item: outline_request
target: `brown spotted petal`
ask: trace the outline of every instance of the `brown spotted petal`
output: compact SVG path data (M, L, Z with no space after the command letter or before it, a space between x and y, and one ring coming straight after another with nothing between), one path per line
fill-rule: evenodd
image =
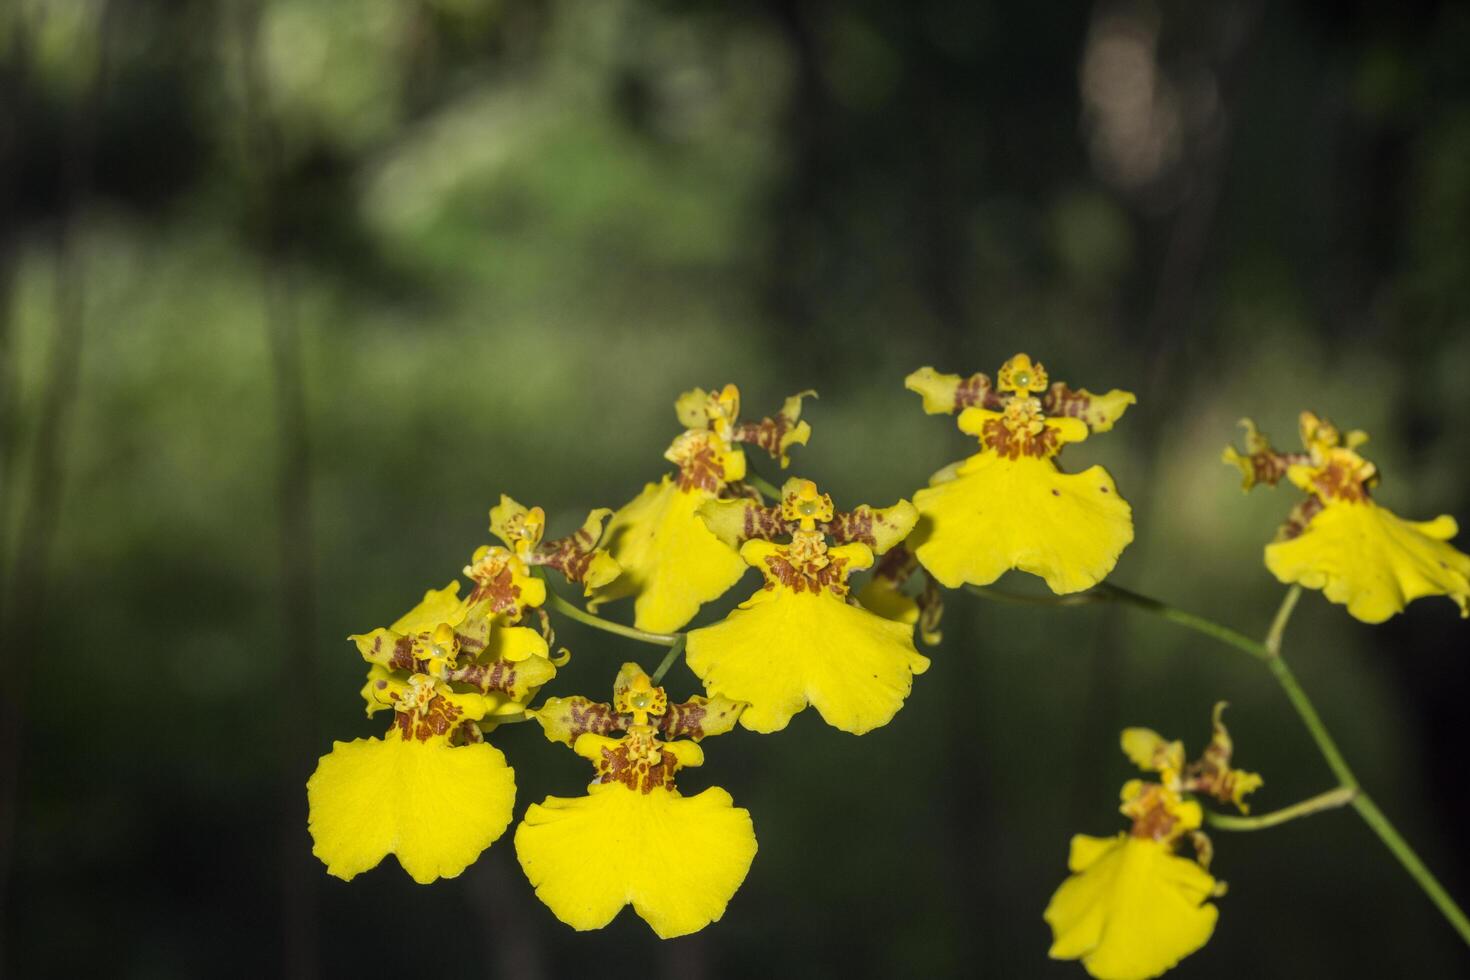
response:
M604 735L623 729L628 718L619 716L610 704L598 702L579 695L565 698L549 697L540 708L531 713L539 723L548 740L572 746L580 735L590 732L595 734Z
M621 574L621 567L607 551L597 548L605 521L613 512L607 508L599 508L591 511L581 527L570 535L540 544L530 559L535 564L546 565L559 571L568 581L583 585L586 594L611 582Z
M1259 430L1251 419L1241 419L1240 424L1245 430L1245 452L1241 453L1232 446L1227 446L1222 455L1222 462L1236 466L1242 474L1242 489L1247 490L1258 484L1274 486L1286 475L1291 466L1309 462L1311 457L1306 453L1281 453L1273 449L1267 436Z
M925 414L952 414L969 407L980 407L999 411L1003 406L1003 401L988 375L977 373L965 378L955 374L942 374L927 366L913 372L905 378L905 386L922 396Z
M833 519L820 527L833 544L861 543L868 545L875 554L883 554L906 539L918 520L918 512L912 503L905 499L887 508L878 508L862 505L849 512L837 512Z
M707 736L724 734L733 728L746 704L721 696L710 698L696 696L686 702L669 705L659 722L660 736L667 739L691 738L697 741Z
M862 505L852 511L835 513L831 520L819 523L817 527L836 544L861 543L868 545L876 554L883 554L906 538L917 521L918 513L910 502L902 500L887 509ZM748 500L711 500L702 505L698 512L706 527L724 543L735 549L748 539L773 541L790 536L800 525L798 521L788 521L783 518L780 505L767 506Z
M709 500L699 507L697 514L707 528L722 542L731 548L738 549L743 541L754 539L771 540L788 535L792 526L782 518L780 505L768 506L746 499Z
M1183 775L1183 784L1186 790L1210 796L1223 803L1233 803L1243 812L1249 812L1249 806L1244 801L1244 797L1262 785L1264 780L1258 774L1232 768L1233 742L1223 721L1223 711L1228 704L1222 700L1215 705L1212 718L1213 732L1211 741L1198 760L1189 764Z
M1084 389L1072 389L1063 382L1054 382L1041 400L1042 411L1048 416L1063 416L1081 419L1094 434L1109 431L1130 405L1136 404L1136 397L1133 393L1117 389L1098 395Z
M784 468L789 464L788 450L795 445L804 445L808 442L811 431L810 424L800 419L802 400L807 397L816 397L815 390L807 390L787 398L779 412L773 417L764 418L758 422L747 422L736 424L731 435L731 441L754 445L764 450Z
M518 661L503 659L472 663L449 672L446 678L453 682L469 685L482 694L499 693L512 703L524 703L543 685L554 677L557 669L546 656L530 656Z

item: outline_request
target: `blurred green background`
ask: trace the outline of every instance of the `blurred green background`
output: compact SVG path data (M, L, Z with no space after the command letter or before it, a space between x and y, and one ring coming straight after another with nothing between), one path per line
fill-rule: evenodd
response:
M1302 407L1371 431L1383 502L1409 518L1470 513L1470 8L1458 3L1093 3L541 0L10 0L0 5L0 648L4 964L13 976L406 975L509 977L966 976L1079 978L1079 965L1049 962L1042 908L1063 877L1069 835L1119 831L1120 727L1140 723L1202 747L1213 701L1228 698L1239 764L1265 774L1264 811L1331 787L1330 774L1266 672L1246 658L1126 609L1022 609L952 594L934 664L893 724L858 740L801 714L784 735L719 737L681 787L723 786L754 815L761 853L722 922L694 937L660 944L629 910L602 933L574 934L537 903L503 838L461 879L418 888L391 862L347 885L328 877L309 854L303 782L332 741L374 734L357 694L365 668L344 636L388 623L487 541L486 511L502 491L546 507L561 533L593 506L617 506L662 472L680 390L736 381L750 417L811 386L813 438L793 464L845 503L890 504L973 444L901 386L921 364L968 375L1025 349L1074 386L1135 390L1140 402L1113 432L1066 451L1070 467L1105 463L1134 507L1138 534L1112 579L1259 634L1281 596L1260 551L1297 498L1289 489L1244 495L1218 455L1244 414L1289 446ZM1462 903L1470 898L1466 627L1440 598L1374 629L1309 593L1287 637L1287 653L1369 788ZM1177 977L1464 976L1469 959L1449 927L1354 815L1339 811L1259 834L1216 834L1216 873L1230 884L1215 937ZM520 806L585 785L586 763L522 725L495 737L517 769ZM604 696L619 662L661 652L562 622L574 658L550 691ZM756 588L748 577L702 623ZM696 681L679 667L670 693L693 693Z

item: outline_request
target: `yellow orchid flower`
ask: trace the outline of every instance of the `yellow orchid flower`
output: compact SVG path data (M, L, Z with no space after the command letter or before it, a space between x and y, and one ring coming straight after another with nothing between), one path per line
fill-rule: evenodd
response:
M724 701L713 712L704 700L670 706L664 692L635 664L625 664L619 675L612 706L578 699L554 699L535 714L550 739L568 744L597 767L597 776L584 797L550 798L530 806L514 837L518 860L539 897L561 921L580 931L603 928L629 903L661 939L694 933L720 918L748 872L758 847L748 811L735 807L728 792L715 786L692 797L681 796L674 784L677 769L703 764L703 752L693 740L728 729L739 707ZM605 733L622 730L627 734L614 739Z
M704 603L715 599L735 584L746 568L736 552L713 536L696 515L702 505L730 493L747 493L742 483L747 465L741 445L752 444L766 450L785 467L790 446L806 444L810 434L810 424L800 420L801 401L814 392L804 392L787 399L777 416L752 423L739 423L740 391L732 384L716 392L694 389L681 395L676 405L677 418L687 427L664 455L678 470L645 487L642 492L613 515L607 529L606 546L623 571L612 583L592 589L589 609L620 598L635 597L635 624L639 629L668 633L684 627Z
M913 675L925 672L930 662L913 648L912 625L887 619L848 600L847 576L872 564L875 551L884 551L903 539L918 516L907 500L883 511L865 507L847 514L836 514L830 498L809 481L793 479L786 484L780 508L764 508L747 501L714 502L703 511L710 528L724 538L741 528L749 539L740 547L740 558L763 573L766 584L720 623L688 633L685 661L711 694L749 703L740 720L747 729L768 733L784 729L794 714L813 704L828 724L858 735L890 722L911 690ZM765 539L789 534L789 544Z
M475 583L470 595L460 598L458 581L426 592L420 602L388 627L349 637L370 667L362 692L369 716L392 709L394 722L386 737L334 743L308 782L309 822L315 852L333 875L347 879L378 864L390 852L418 883L456 876L509 826L515 790L514 775L500 752L482 739L504 719L523 716L526 704L565 661L550 655L549 632L522 625L546 601L546 582L530 573L533 566L546 565L589 587L610 581L619 571L610 556L595 547L606 511L594 511L580 530L565 538L543 544L545 513L504 497L491 512L491 529L506 545L478 549L464 572Z
M1379 623L1402 611L1410 600L1444 594L1458 604L1462 616L1470 616L1470 557L1448 543L1459 532L1455 519L1447 514L1425 522L1406 521L1375 502L1370 493L1380 479L1376 467L1356 452L1368 437L1358 430L1345 434L1310 412L1302 412L1300 424L1304 453L1278 453L1250 420L1246 420L1246 453L1227 447L1222 460L1241 469L1245 490L1259 484L1275 485L1284 477L1308 494L1265 550L1265 565L1281 582L1321 590L1329 601L1347 606L1348 613L1363 622Z
M1131 507L1119 496L1111 476L1099 465L1075 474L1062 472L1054 460L1065 444L1085 440L1090 433L1109 431L1135 397L1117 389L1100 396L1050 381L1043 366L1020 353L1001 366L997 389L983 373L965 379L923 368L906 377L906 386L922 396L925 411L931 414L958 412L958 428L979 438L982 451L939 471L913 498L921 519L909 544L919 562L945 587L989 584L1011 568L1041 576L1055 593L1083 591L1104 579L1133 537Z
M1214 707L1212 740L1199 760L1186 764L1183 742L1169 741L1148 728L1128 728L1121 734L1122 751L1141 769L1159 774L1159 782L1131 779L1123 786L1121 812L1133 822L1130 831L1104 838L1076 834L1071 841L1068 865L1071 875L1054 894L1042 916L1053 930L1052 959L1079 959L1089 974L1101 980L1145 980L1162 974L1210 940L1219 912L1208 900L1224 894L1225 887L1207 871L1213 848L1202 832L1203 810L1191 794L1202 794L1247 810L1242 797L1262 785L1260 776L1231 768L1232 743L1222 720L1223 701ZM1186 836L1192 841L1197 859L1180 856L1176 850Z
M346 881L375 866L391 852L405 869L418 884L457 876L506 830L511 821L515 794L514 775L500 751L482 740L476 723L492 709L491 701L478 694L453 692L447 683L416 673L393 691L394 723L386 737L335 743L308 781L309 830L314 842L313 853L326 864L329 873Z
M1055 935L1048 954L1054 959L1080 959L1089 974L1099 980L1141 980L1159 976L1210 940L1219 913L1215 905L1206 902L1219 888L1214 878L1195 861L1176 855L1170 844L1122 833L1108 839L1076 834L1071 842L1068 866L1073 875L1056 891L1043 916Z

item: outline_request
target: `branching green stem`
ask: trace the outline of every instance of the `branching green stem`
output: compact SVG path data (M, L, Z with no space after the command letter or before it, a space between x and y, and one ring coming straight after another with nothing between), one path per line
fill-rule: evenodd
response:
M1259 642L1234 629L1124 588L1105 583L1088 592L1065 596L1021 596L970 585L969 590L988 599L1037 605L1070 606L1109 600L1120 602L1210 637L1264 662L1303 722L1341 786L1333 793L1351 793L1347 800L1432 901L1466 944L1470 946L1470 921L1361 786L1315 708L1280 654L1283 633L1300 596L1300 588L1295 586L1287 592L1264 642ZM1256 819L1266 826L1265 820L1280 816L1276 823L1306 814L1294 811L1314 801L1309 801ZM1217 821L1245 820L1222 815L1213 817L1211 823L1226 829L1253 829L1257 827L1230 827Z
M1359 792L1355 787L1341 786L1290 806L1265 814L1252 817L1237 816L1207 811L1205 817L1207 823L1214 828L1229 831L1252 831L1272 827L1295 819L1331 809L1339 808L1351 802Z

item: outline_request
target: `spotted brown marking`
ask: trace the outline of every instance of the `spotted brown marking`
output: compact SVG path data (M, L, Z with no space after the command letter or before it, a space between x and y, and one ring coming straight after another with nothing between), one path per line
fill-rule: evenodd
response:
M1251 470L1251 482L1274 486L1284 478L1290 466L1309 462L1310 458L1306 453L1282 453L1267 449L1238 457L1247 463Z
M489 628L489 621L480 616L471 626L468 622L455 631L455 638L458 644L458 655L461 659L466 656L472 657L483 651L488 642Z
M848 595L848 587L844 573L848 560L844 558L829 558L825 565L816 568L810 563L800 566L790 561L782 553L764 557L770 576L796 593L808 591L815 595L825 589L840 597ZM773 588L772 583L768 579L765 588Z
M1334 458L1313 475L1311 482L1316 492L1325 500L1338 500L1355 503L1359 503L1368 499L1368 490L1357 474L1357 468Z
M924 574L924 586L916 600L920 610L919 627L920 633L927 644L933 645L940 642L941 634L939 629L944 611L943 594L937 582L926 570Z
M535 564L548 565L563 574L568 580L579 584L584 582L588 571L596 556L596 544L601 535L602 519L598 516L595 521L590 521L569 535L544 543L537 548L531 557Z
M572 743L579 735L589 732L604 735L626 727L626 718L617 714L611 705L576 696L567 699L565 720Z
M476 722L472 720L466 719L459 724L455 731L453 738L456 744L477 744L484 741L484 734Z
M741 481L739 482L723 484L717 494L718 498L724 500L733 500L742 499L750 501L758 505L762 504L763 498L759 490L750 484Z
M393 649L387 660L386 666L394 670L403 670L411 672L418 672L422 664L413 655L413 638L409 636L400 636L395 640ZM379 643L375 640L374 646L375 652L378 648Z
M782 441L797 421L779 412L774 418L766 417L757 422L743 422L735 426L731 434L731 441L755 445L764 450L775 460L782 457Z
M491 609L497 613L505 613L519 610L520 587L514 583L514 577L509 565L501 562L493 573L482 573L475 578L476 584L468 599L471 604L486 600L490 601Z
M1003 401L992 385L991 379L985 373L976 373L961 381L955 390L954 401L954 411L959 411L969 407L980 407L997 411L1002 409Z
M762 506L757 504L747 506L744 510L741 536L742 540L758 539L765 540L773 540L777 537L789 534L792 525L782 519L780 505Z
M596 763L600 783L621 783L629 789L647 794L658 788L674 789L674 777L678 764L673 752L661 745L651 750L638 744L636 739L630 738L620 743L615 749L601 749L601 759Z
M900 543L879 559L873 570L874 577L885 579L893 583L895 588L901 587L919 567L916 559L904 544Z
M1131 835L1138 838L1159 841L1169 840L1179 820L1168 810L1165 800L1161 798L1163 787L1157 784L1147 784L1144 788L1141 796L1128 805L1128 809L1135 813L1133 826L1130 831Z
M725 471L715 449L707 441L679 463L679 469L675 479L678 486L685 491L698 489L713 493L718 491L725 481Z
M1001 457L1015 460L1023 456L1045 458L1055 455L1061 448L1058 432L1054 427L1045 426L1035 435L1028 432L1014 432L1001 418L993 418L983 422L981 439L982 443L997 452Z
M671 704L659 720L659 733L669 739L681 737L700 739L704 734L703 723L708 710L702 699L676 704Z
M395 711L394 724L403 739L425 742L434 737L449 734L464 711L441 695L435 695L422 713L411 711Z
M514 697L516 693L517 668L515 664L505 660L497 660L489 664L473 663L457 668L447 673L446 678L453 682L470 685L483 694L495 691Z
M1276 540L1281 541L1290 540L1297 537L1305 531L1313 517L1323 509L1325 505L1320 498L1314 495L1309 495L1298 503L1292 510L1286 521L1278 530Z

